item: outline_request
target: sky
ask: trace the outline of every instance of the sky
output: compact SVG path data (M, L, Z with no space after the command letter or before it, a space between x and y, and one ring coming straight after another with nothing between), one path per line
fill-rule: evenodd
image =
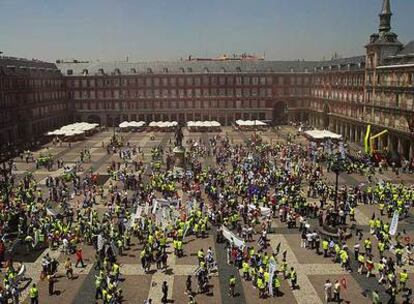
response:
M0 0L0 49L5 55L54 61L58 59L98 60L103 61L124 61L128 57L130 61L179 60L190 55L194 57L213 57L224 54L247 53L264 56L268 60L293 60L300 59L311 60L330 59L335 52L343 57L361 55L365 54L364 45L368 42L370 34L377 32L379 21L378 14L381 10L382 0ZM414 0L391 0L393 14L392 27L404 44L414 39Z

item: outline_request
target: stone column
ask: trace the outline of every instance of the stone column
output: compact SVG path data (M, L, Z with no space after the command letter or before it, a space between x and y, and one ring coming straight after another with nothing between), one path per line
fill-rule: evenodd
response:
M397 148L397 152L401 154L403 154L403 147L401 138L398 136L397 139L398 137Z

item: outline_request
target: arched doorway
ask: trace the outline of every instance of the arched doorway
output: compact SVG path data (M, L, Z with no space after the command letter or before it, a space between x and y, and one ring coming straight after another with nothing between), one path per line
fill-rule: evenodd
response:
M273 107L272 120L274 125L280 125L287 124L288 122L288 107L286 103L282 101L278 101L280 102L275 103Z
M87 119L87 122L90 123L94 123L101 124L101 118L97 115L89 115Z

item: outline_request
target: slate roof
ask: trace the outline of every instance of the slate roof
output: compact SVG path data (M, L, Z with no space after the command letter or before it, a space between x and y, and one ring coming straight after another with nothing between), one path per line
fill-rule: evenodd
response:
M414 40L406 44L398 54L399 55L411 55L409 54L413 55L414 53Z
M344 65L350 64L355 65L365 61L365 56L354 57L327 61L264 61L260 60L254 61L190 61L162 62L139 62L135 63L131 62L104 62L82 63L57 63L57 66L64 75L68 75L68 70L71 70L73 76L83 75L85 70L87 70L88 75L93 75L100 74L102 69L105 75L111 75L118 72L122 75L128 75L144 73L152 73L156 74L165 73L173 74L190 73L210 73L233 72L248 72L252 73L257 72L276 72L280 73L297 72L312 72L315 67L322 67Z
M10 57L2 56L4 57L0 57L0 66L3 67L13 67L18 68L22 67L29 68L44 69L48 69L57 70L57 66L53 63L46 62L37 60L31 60L22 58Z

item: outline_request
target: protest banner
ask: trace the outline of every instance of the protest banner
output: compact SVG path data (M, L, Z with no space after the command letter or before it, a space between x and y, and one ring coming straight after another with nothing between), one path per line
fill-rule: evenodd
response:
M223 237L225 238L231 243L237 247L244 249L245 245L245 242L237 237L237 236L226 227L223 224L222 227Z
M396 234L398 227L399 218L399 214L398 211L395 211L393 215L392 220L390 225L389 234L393 236Z

